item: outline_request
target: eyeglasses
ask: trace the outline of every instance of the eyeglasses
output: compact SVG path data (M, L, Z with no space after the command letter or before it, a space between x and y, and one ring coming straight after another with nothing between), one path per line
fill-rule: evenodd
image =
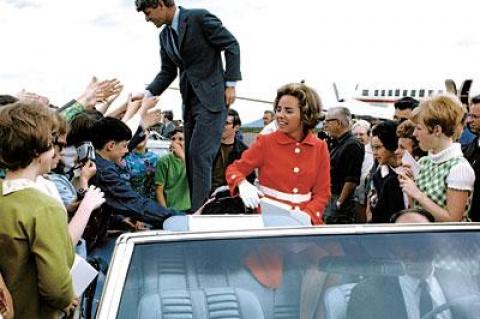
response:
M53 146L57 146L60 152L65 148L67 147L67 144L63 142L60 142L58 139L58 137L55 137L52 142Z
M233 125L233 122L226 121L224 125L224 126Z
M328 122L326 123L333 121L341 121L339 119L333 118L331 119L325 119L324 122Z

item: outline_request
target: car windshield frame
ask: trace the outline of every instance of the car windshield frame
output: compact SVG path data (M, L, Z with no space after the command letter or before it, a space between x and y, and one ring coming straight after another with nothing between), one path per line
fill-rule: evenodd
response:
M225 231L172 232L164 231L149 231L123 234L117 240L106 278L102 296L98 309L96 318L117 318L121 300L134 250L136 245L193 241L205 241L231 239L283 237L312 236L358 235L387 234L413 233L468 232L480 232L480 223L440 223L438 224L391 224L339 225L310 227L249 229L247 230Z

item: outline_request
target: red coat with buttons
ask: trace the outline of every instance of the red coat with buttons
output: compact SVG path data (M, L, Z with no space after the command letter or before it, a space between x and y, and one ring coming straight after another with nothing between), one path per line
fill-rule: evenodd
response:
M306 194L311 192L312 196L311 200L300 204L290 203L293 210L297 207L310 215L313 224L321 224L323 213L331 194L330 189L330 157L326 143L309 133L302 142L298 142L280 131L277 131L268 135L260 135L256 141L243 153L241 158L230 165L226 171L226 178L231 192L234 193L238 184L256 168L258 168L258 177L260 185L285 193L294 194Z

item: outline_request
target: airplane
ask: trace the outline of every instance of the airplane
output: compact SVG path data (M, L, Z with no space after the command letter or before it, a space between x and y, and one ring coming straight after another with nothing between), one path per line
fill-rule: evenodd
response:
M348 107L352 114L360 116L370 116L383 119L392 119L394 111L393 104L398 100L403 97L409 96L421 101L432 95L448 92L458 96L461 101L464 105L468 105L470 93L472 87L473 79L468 79L464 80L458 89L454 80L450 79L446 79L442 85L430 83L426 85L420 85L416 86L410 85L387 85L383 84L371 85L356 85L354 94L349 99L342 98L335 82L333 84L333 89L339 106L343 106Z
M393 119L394 111L393 103L397 100L405 96L410 96L420 100L424 99L431 95L445 92L449 92L458 96L462 102L467 105L473 80L471 79L464 80L458 89L454 80L450 79L446 79L443 84L441 81L432 81L425 85L389 85L384 82L378 85L365 85L356 84L354 94L345 94L341 95L336 83L333 82L333 95L331 89L319 91L321 93L324 110L337 106L346 106L355 117L366 118ZM247 113L252 113L252 110L258 110L258 117L252 116L248 116L249 120L245 121L247 123L259 118L265 109L271 109L274 101L242 96L237 96L237 101L234 108L241 113L241 117L247 118ZM171 108L175 105L182 105L177 92L171 97L165 94L162 101ZM170 87L169 90L174 91L179 91L179 87ZM180 106L175 114L181 114Z
M401 85L387 87L378 85L369 87L365 86L361 86L357 84L353 98L359 101L375 104L384 105L392 104L399 99L407 96L422 100L432 95L447 92L457 95L464 104L468 104L468 97L473 81L471 78L464 81L458 91L455 81L451 79L446 79L443 86L434 85L430 84L422 86L399 86Z

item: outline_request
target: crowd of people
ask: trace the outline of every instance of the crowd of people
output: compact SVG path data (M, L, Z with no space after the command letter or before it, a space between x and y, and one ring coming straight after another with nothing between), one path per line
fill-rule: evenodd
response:
M149 134L163 121L161 112L153 109L158 99L134 94L114 110L109 107L122 90L118 80L99 81L94 77L81 96L59 108L49 104L48 98L22 91L16 96L1 96L0 122L0 164L4 173L1 185L0 204L7 217L1 220L2 245L10 247L2 259L2 276L17 287L30 287L35 281L44 282L40 291L13 289L12 294L20 314L47 313L60 309L69 310L79 302L72 292L68 273L73 261L74 250L85 255L95 254L112 234L149 228L160 229L165 219L171 216L196 213L192 210L191 193L187 173L184 128L176 125L169 133L170 154L162 156L148 150ZM309 216L312 224L415 222L419 221L444 222L478 221L477 182L478 137L463 146L457 142L465 128L475 135L480 133L480 98L474 97L467 109L454 95L444 94L429 97L419 102L410 98L402 98L395 105L398 111L394 120L354 120L348 109L341 106L322 111L321 99L313 88L301 83L290 83L278 89L273 108L276 131L259 135L248 147L242 140L240 115L233 108L229 108L211 170L211 187L209 191L213 198L238 196L249 212L260 213L259 204L263 196L291 205L292 212ZM37 256L25 263L16 260L28 254ZM38 301L38 294L51 298L47 304ZM323 128L319 132L315 129L322 120ZM19 274L38 273L36 278ZM223 213L236 212L227 208Z
M2 317L35 318L54 318L62 311L68 314L79 304L78 296L74 296L70 274L75 252L86 257L102 253L109 249L108 240L122 232L162 228L165 220L172 216L213 212L227 213L238 212L261 213L259 205L263 196L290 206L292 214L302 214L312 225L427 221L436 222L480 221L479 173L480 96L473 98L467 107L456 97L445 93L419 101L406 96L395 103L395 119L389 120L375 119L371 121L353 119L349 109L343 106L329 107L325 113L320 97L313 88L303 83L290 83L278 88L272 110L266 110L263 117L265 128L249 146L242 141L240 116L231 106L235 100L235 82L241 79L238 42L216 17L205 10L190 10L176 7L173 0L154 1L136 0L137 10L158 27L168 24L160 34L162 69L143 94L129 94L127 100L112 107L124 88L118 79L100 81L94 77L80 96L60 107L52 105L46 97L28 92L0 96L0 204L2 215L0 222L0 308ZM161 94L177 76L180 68L180 86L184 105L183 126L175 125L172 112L163 112L155 108ZM152 133L170 140L170 154L161 157L147 148ZM458 142L465 128L478 137L462 145ZM220 211L214 207L220 198L232 199ZM222 69L221 51L226 55L226 70ZM184 34L190 22L190 33ZM324 127L317 132L320 121Z

